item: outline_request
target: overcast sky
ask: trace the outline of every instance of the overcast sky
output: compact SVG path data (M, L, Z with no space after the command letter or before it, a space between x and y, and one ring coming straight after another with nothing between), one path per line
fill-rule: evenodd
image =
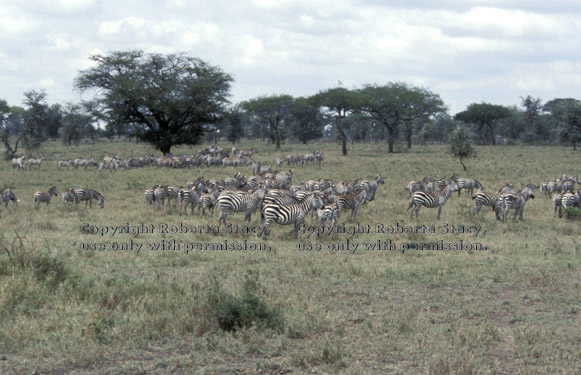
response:
M375 83L404 82L423 87L441 96L452 114L464 110L469 103L478 102L507 105L520 105L523 96L540 97L544 102L561 97L581 98L581 1L467 0L432 1L428 0L393 1L389 0L240 0L0 0L0 98L12 105L22 105L23 93L32 90L46 90L49 103L75 102L87 98L74 91L73 82L79 71L90 67L89 55L117 50L141 49L147 52L167 53L184 52L218 66L234 77L231 99L233 103L263 95L284 94L307 96L338 85L349 88Z

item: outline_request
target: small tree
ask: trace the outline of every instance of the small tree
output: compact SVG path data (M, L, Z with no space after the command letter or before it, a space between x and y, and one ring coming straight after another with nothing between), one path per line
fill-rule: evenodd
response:
M453 157L459 158L461 164L462 164L464 171L467 169L463 159L476 158L476 153L470 142L470 135L467 127L463 124L458 127L451 134L449 140L450 145L449 152Z

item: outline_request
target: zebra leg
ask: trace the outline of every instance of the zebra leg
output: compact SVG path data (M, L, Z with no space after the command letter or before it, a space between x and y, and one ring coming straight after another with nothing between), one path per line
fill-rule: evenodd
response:
M443 205L442 205L438 207L438 211L437 218L439 221L441 213L441 212Z

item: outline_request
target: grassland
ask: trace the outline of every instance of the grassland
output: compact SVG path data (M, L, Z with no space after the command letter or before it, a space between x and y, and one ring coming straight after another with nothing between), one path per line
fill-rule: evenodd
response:
M452 173L478 179L488 192L510 182L517 188L564 175L580 175L578 153L562 147L478 147L478 158L468 162L468 171L463 172L458 161L443 153L443 146L416 147L409 152L387 155L385 144L355 144L343 158L337 144L283 145L279 152L269 145L242 143L241 148L257 147L256 161L274 163L276 157L324 149L325 166L296 166L293 183L320 178L338 180L383 176L387 183L380 185L374 201L361 206L356 220L345 225L428 226L439 233L386 234L375 233L336 234L329 237L301 234L298 242L320 244L322 251L299 251L290 227L274 227L268 241L253 234L164 234L157 230L162 225L217 225L217 217L183 216L173 207L159 212L146 205L142 190L155 184L185 185L186 181L204 175L206 179L230 177L237 171L250 176L251 168L186 169L148 168L99 174L94 167L90 171L57 170L57 161L76 157L137 156L155 153L146 145L118 141L89 144L65 149L56 143L47 143L41 151L47 158L40 170L14 171L7 162L0 163L0 185L12 187L20 202L18 206L2 207L0 233L0 374L131 374L334 373L357 374L578 374L581 370L581 264L580 221L554 219L550 199L539 194L525 206L524 222L498 223L489 209L473 216L470 195L453 196L443 208L441 220L436 220L436 210L421 208L418 220L409 218L406 184L411 180L427 176L450 177ZM56 184L60 193L71 186L95 188L106 196L105 208L65 205L56 196L49 206L33 207L33 191L45 191ZM144 246L164 240L207 243L224 241L268 244L270 251L150 251ZM399 245L412 242L482 243L486 251L363 251L364 244L390 240ZM153 225L156 231L151 234L103 236L82 233L84 222L94 226ZM262 305L254 322L233 332L221 329L221 311L246 312ZM486 235L451 234L438 232L446 225L481 227ZM362 245L356 252L327 250L327 246L348 241ZM142 251L111 251L113 243L143 243ZM104 244L106 251L80 249L86 243ZM228 222L244 225L241 214L230 214ZM193 153L194 149L182 148L171 151ZM253 215L252 225L260 225L258 215Z

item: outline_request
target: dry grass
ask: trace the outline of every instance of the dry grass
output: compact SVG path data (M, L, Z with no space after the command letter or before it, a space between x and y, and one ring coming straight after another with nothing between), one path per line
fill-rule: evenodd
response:
M580 266L579 220L554 219L550 199L540 195L526 205L523 222L498 223L491 211L483 209L479 218L473 215L469 194L454 195L443 208L441 221L436 220L436 210L421 208L418 220L409 218L407 193L404 189L409 181L427 176L450 177L452 173L480 180L487 190L496 190L509 181L517 188L563 175L580 175L573 162L579 155L561 147L481 147L464 174L458 161L442 154L443 146L417 147L406 153L388 155L384 144L354 145L348 158L340 157L336 144L284 145L280 152L265 144L242 144L242 148L258 147L257 161L274 163L276 157L325 149L326 166L295 166L294 182L323 177L338 180L383 175L387 183L380 185L375 200L361 207L356 220L345 225L433 226L438 233L390 234L366 233L351 235L337 233L328 237L300 234L299 243L320 243L321 251L299 251L290 227L274 226L268 242L252 234L159 234L160 225L217 225L217 217L181 216L174 207L160 212L146 206L142 190L158 183L181 185L203 174L207 179L231 176L238 170L249 176L250 168L185 169L149 168L112 173L57 170L56 162L70 157L137 156L154 153L148 146L124 142L107 142L64 149L57 144L48 144L43 151L47 158L40 171L13 171L7 163L0 166L1 185L11 186L21 202L17 207L2 207L0 243L0 372L8 374L86 374L248 373L445 374L576 374L581 367ZM265 311L280 311L276 325L261 324L259 319L231 333L221 330L212 307L216 290L240 302L239 310L249 309L247 291L264 304ZM60 193L71 186L92 187L106 195L105 209L68 206L56 199L49 206L33 207L32 194L56 184ZM148 250L148 244L164 240L182 243L234 242L267 243L271 251L163 251ZM364 251L365 244L390 240L395 244L431 242L480 242L488 249L481 251ZM154 224L154 234L104 236L82 234L82 223L98 226ZM475 236L439 232L446 225L480 226L486 235ZM111 250L113 243L143 244L141 251ZM347 242L360 245L355 252L326 249ZM81 250L81 243L104 244L108 250ZM228 221L243 226L241 214L231 214ZM253 215L252 225L260 225L258 215ZM175 152L193 152L186 147Z

